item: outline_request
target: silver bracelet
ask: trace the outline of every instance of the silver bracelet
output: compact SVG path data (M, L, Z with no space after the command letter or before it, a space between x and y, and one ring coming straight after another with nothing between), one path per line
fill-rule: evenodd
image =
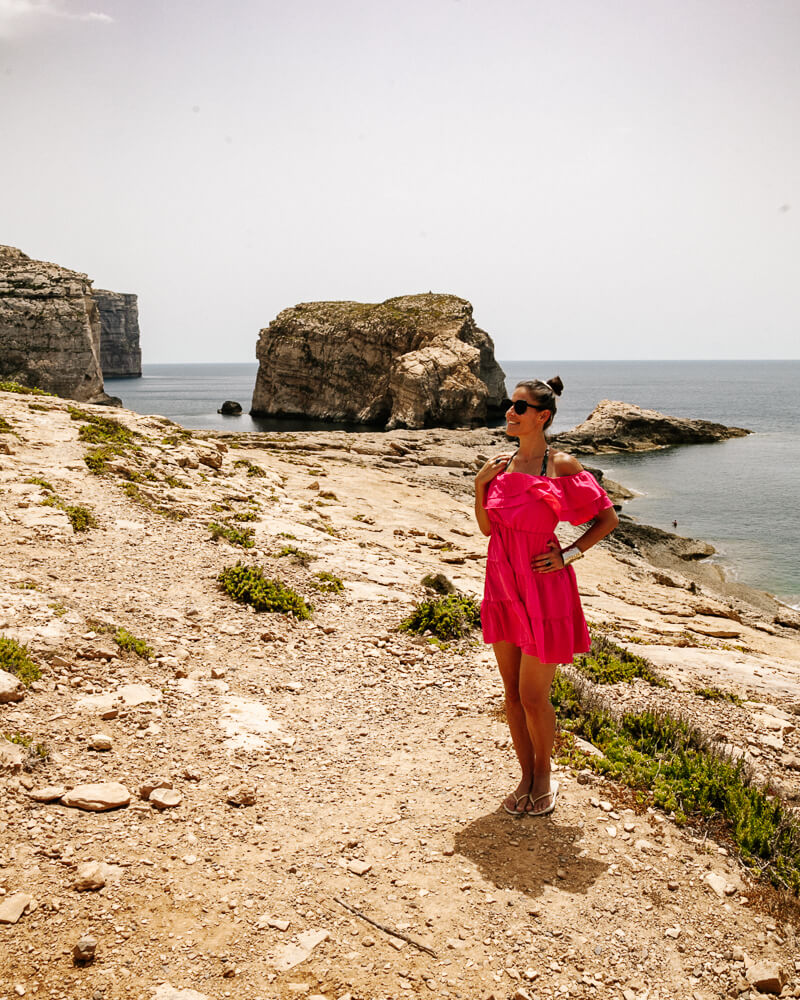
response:
M577 545L573 545L562 551L562 559L565 567L578 560L583 558L584 553L579 549Z

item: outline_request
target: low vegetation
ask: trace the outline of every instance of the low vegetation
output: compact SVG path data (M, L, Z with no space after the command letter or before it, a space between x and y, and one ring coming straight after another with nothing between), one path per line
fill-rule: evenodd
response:
M315 573L310 581L310 586L322 592L335 593L341 593L344 589L343 581L337 576L327 571L323 571Z
M480 607L472 596L454 593L444 597L427 600L418 604L410 615L399 626L399 630L420 634L430 632L439 639L447 640L465 637L480 626Z
M263 478L266 477L266 471L260 466L247 459L238 459L234 461L234 468L245 468L249 477Z
M124 491L129 499L141 506L170 520L181 521L187 516L186 512L177 508L169 507L153 501L141 490L135 482L126 482L123 487Z
M728 701L739 706L743 703L741 697L734 692L722 690L713 686L694 690L694 694L704 700L713 701Z
M12 433L14 429L12 424L7 421L1 414L0 417L0 433Z
M49 747L42 742L36 741L30 735L19 732L13 733L3 733L3 738L9 742L23 748L28 751L29 760L35 763L39 763L48 759L50 755ZM26 769L30 769L30 765L26 765Z
M776 797L754 784L746 765L720 752L708 739L685 720L665 712L649 710L616 715L601 701L593 687L578 675L558 671L552 690L553 702L561 725L569 732L588 740L603 753L597 757L572 749L570 760L632 788L641 804L652 804L670 813L678 825L688 824L730 839L745 862L778 887L800 893L800 824L793 811Z
M255 533L253 529L243 528L238 528L224 522L211 522L208 526L213 540L217 540L222 537L231 544L239 546L243 548L250 548L254 547L255 541Z
M14 675L26 686L41 678L41 670L37 663L31 658L29 650L25 646L18 643L13 639L0 636L0 668Z
M575 657L573 666L592 681L597 684L631 683L635 678L642 678L653 686L668 687L668 682L656 670L650 662L616 644L603 635L593 634L589 652Z
M423 577L421 582L423 586L432 591L441 595L447 595L455 592L455 587L445 574L440 573L428 574Z
M120 649L134 653L141 658L145 659L149 659L153 657L154 653L153 649L143 640L138 638L122 627L118 628L113 637L115 642Z
M75 533L83 532L97 526L97 521L92 511L87 507L80 505L71 505L56 495L51 495L42 500L42 504L62 510L68 517Z
M253 565L248 566L239 562L235 565L225 568L218 577L218 581L223 590L236 602L251 606L258 612L267 612L287 614L300 620L310 619L313 609L300 595L277 579L268 578L261 567Z
M43 396L55 396L55 394L47 392L38 388L25 386L13 381L0 381L0 391L10 392L19 394Z
M276 557L292 557L302 565L306 566L317 557L304 551L293 545L286 544L276 553Z

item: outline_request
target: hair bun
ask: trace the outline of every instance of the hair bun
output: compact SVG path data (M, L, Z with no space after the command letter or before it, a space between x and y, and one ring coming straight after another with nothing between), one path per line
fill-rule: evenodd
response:
M563 390L564 386L562 380L557 374L554 378L547 380L546 384L550 386L556 396L560 396Z

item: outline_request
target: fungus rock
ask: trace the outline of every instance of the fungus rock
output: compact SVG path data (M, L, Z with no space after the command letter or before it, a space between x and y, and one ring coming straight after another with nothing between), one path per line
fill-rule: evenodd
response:
M92 293L91 282L86 275L50 263L34 260L15 248L0 245L0 377L81 401L107 403L112 400L103 392L103 378L100 363L100 314Z
M393 298L377 305L348 302L305 303L283 311L260 334L256 351L260 364L250 413L257 416L300 416L319 420L382 424L387 427L466 426L484 423L491 412L498 409L505 394L504 374L495 360L492 339L474 323L471 303L455 296L430 293Z
M99 310L101 327L100 338L100 356L102 372L105 378L135 378L142 376L141 361L140 334L138 316L138 300L135 294L119 293L111 291L95 289L92 294Z
M734 437L746 436L750 431L707 421L675 417L622 402L602 400L585 421L569 431L558 435L554 442L557 446L585 453L604 453L646 451L682 444L709 443Z

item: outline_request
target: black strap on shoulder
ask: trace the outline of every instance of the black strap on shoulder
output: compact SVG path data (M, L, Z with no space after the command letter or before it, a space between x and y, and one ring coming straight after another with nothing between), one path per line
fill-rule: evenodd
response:
M549 447L546 447L545 454L544 452L540 475L544 477L547 475L547 470L549 454Z

